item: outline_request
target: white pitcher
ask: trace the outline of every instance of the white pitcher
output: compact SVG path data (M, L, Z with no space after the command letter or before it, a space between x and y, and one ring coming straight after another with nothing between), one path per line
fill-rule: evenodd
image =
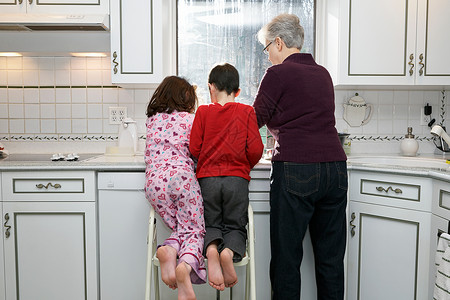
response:
M373 106L370 104L366 104L364 99L356 94L355 96L349 99L348 103L344 103L344 113L343 118L350 126L354 127L358 127L364 125L368 123L372 115L373 111Z

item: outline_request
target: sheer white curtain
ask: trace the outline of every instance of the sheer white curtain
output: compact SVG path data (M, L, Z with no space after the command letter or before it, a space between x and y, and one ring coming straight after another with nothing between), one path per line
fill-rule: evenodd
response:
M210 69L217 63L227 62L233 65L239 70L241 93L237 100L243 103L252 104L259 83L266 69L270 64L266 55L262 52L263 46L258 42L256 35L259 29L277 15L283 13L291 13L296 14L305 30L305 41L302 52L314 54L315 21L315 0L178 0L177 6L178 20L178 75L184 77L194 84L198 84L200 101L204 103L210 103L207 85L207 79Z

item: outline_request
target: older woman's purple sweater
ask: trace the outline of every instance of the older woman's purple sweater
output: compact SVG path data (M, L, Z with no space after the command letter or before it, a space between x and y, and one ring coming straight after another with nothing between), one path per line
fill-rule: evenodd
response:
M334 92L332 80L327 70L316 63L310 54L297 53L289 56L280 64L269 67L263 77L253 105L256 112L259 127L266 125L276 141L272 160L303 163L309 163L339 161L346 161L346 156L340 142L335 126L335 111Z

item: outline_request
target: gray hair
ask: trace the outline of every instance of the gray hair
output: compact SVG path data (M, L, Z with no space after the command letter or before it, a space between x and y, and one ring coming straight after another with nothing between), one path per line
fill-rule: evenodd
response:
M273 42L278 36L282 39L288 48L296 48L301 50L304 40L304 29L300 24L300 20L296 15L292 14L281 14L274 18L267 24L262 27L259 31L257 35L259 42L265 46L266 40Z

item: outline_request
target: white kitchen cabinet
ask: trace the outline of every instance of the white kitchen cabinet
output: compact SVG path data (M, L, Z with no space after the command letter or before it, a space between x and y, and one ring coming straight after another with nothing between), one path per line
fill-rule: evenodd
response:
M255 234L255 249L256 289L256 299L261 300L267 300L271 299L271 284L269 275L271 251L270 244L270 169L262 170L254 170L250 174L252 179L249 186L249 198L254 212ZM315 276L314 256L310 237L308 229L303 242L303 258L300 270L301 274L301 299L317 299ZM238 294L233 294L234 299L240 299Z
M146 264L147 260L147 237L150 206L143 192L145 176L143 172L129 173L98 173L98 180L99 197L98 201L99 213L99 235L100 299L108 300L135 299L144 299L145 293Z
M158 85L167 75L176 75L176 23L175 19L176 11L175 0L111 0L111 51L112 83L122 86L144 86L152 87Z
M109 14L109 0L0 0L0 13L3 14L23 13L46 14L65 14L69 15L80 14Z
M429 299L428 291L430 240L430 230L431 214L417 211L351 201L349 208L352 232L349 237L348 252L348 284L347 291L348 299L376 300L381 299Z
M433 276L434 258L437 240L437 228L446 228L447 222L442 218L438 218L431 213L432 191L432 180L427 178L394 174L354 171L350 171L349 229L348 246L347 295L349 300L358 299L370 300L374 299L431 299L433 288L430 283Z
M7 172L2 173L3 205L3 213L4 233L3 237L5 265L5 287L6 299L22 299L51 300L70 299L77 300L81 299L90 300L97 299L97 257L96 234L96 213L94 172Z
M5 288L4 267L4 263L3 246L3 242L5 231L3 230L7 228L2 228L2 232L0 240L0 300L5 300ZM1 178L1 172L0 174L0 215L3 221L3 216L2 197Z
M373 1L369 0L342 0L341 5L340 16L339 61L336 84L389 85L448 85L450 81L450 62L447 58L450 48L450 42L441 36L446 36L450 23L448 16L450 12L450 2L443 0L398 0L394 1L388 0Z

